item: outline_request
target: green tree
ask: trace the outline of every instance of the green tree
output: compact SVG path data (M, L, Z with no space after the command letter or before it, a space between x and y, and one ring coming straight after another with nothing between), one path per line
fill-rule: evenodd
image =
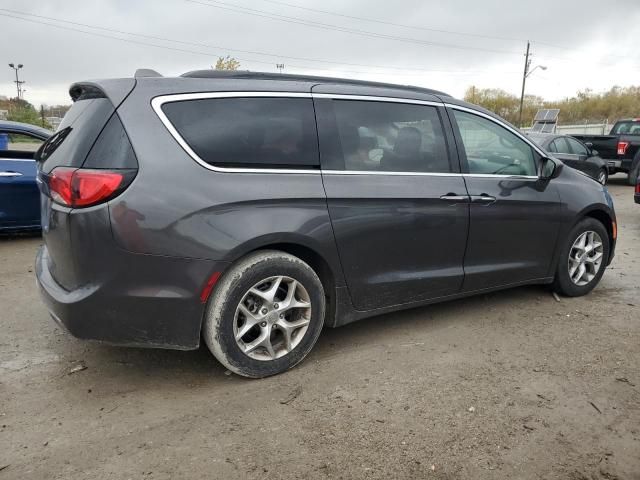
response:
M0 108L8 110L7 120L31 124L39 126L43 126L40 112L36 110L34 106L28 102L22 99L14 98L0 102ZM44 128L50 128L50 126L45 122Z
M233 71L238 70L240 66L240 62L231 56L227 55L226 57L219 57L216 62L215 66L211 67L217 70L222 70Z
M538 109L545 108L555 108L560 109L560 124L591 123L601 123L607 120L611 123L620 118L640 116L640 86L622 87L614 86L608 92L596 93L590 90L579 91L575 96L556 101L546 101L540 97L529 95L525 96L523 108L523 124L530 125ZM501 116L512 123L516 123L518 119L519 103L519 97L499 89L482 89L472 86L467 89L464 99L469 102L479 105Z

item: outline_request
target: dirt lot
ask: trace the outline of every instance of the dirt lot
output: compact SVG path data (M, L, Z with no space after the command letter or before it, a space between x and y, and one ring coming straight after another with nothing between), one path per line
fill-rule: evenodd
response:
M55 326L39 300L31 266L40 238L0 239L0 479L328 478L640 479L640 205L633 204L632 188L615 176L610 188L615 196L621 232L616 259L598 288L588 297L556 301L546 288L528 287L376 318L336 330L325 331L311 356L296 369L271 379L252 381L229 375L206 351L180 352L114 348L75 340ZM80 364L87 369L68 373Z

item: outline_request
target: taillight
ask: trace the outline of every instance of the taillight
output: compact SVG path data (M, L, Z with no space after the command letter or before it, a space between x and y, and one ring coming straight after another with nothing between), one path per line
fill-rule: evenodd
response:
M619 141L617 147L617 154L620 155L625 155L630 143L625 141Z
M56 167L49 176L49 189L53 200L63 205L76 208L92 206L108 200L118 192L124 189L133 177L132 172L86 169L79 169L68 167Z
M640 180L639 180L636 185L635 192L636 195L640 195Z

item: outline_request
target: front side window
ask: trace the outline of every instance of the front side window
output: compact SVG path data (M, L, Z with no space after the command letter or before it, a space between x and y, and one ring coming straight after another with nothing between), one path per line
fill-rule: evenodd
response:
M451 172L446 143L439 114L436 107L421 105L373 101L347 100L334 100L332 104L337 126L337 135L341 151L337 154L342 157L345 171L367 171L445 173Z
M468 164L469 173L480 174L537 176L536 163L532 147L510 131L494 122L480 116L457 110L453 110L456 122L458 125Z
M205 162L212 165L224 167L280 168L311 169L320 168L315 121L312 100L307 98L275 98L209 98L166 103L162 107L163 112L192 150Z
M566 139L562 137L560 137L555 139L552 143L553 144L555 149L553 151L557 153L566 154L571 154L573 153Z
M589 153L586 147L582 144L576 140L571 138L566 138L566 140L569 144L573 153L577 155L583 155L588 156Z

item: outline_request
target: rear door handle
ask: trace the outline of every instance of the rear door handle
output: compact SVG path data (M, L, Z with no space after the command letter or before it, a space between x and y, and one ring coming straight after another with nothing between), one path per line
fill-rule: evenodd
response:
M483 194L479 195L473 195L470 197L472 203L477 204L488 205L492 204L496 202L496 198L487 194Z
M457 195L452 193L448 193L450 194L442 195L440 198L441 200L452 203L468 203L469 201L469 197L465 195Z
M0 173L0 177L18 177L23 175L22 173L10 171L1 171Z

